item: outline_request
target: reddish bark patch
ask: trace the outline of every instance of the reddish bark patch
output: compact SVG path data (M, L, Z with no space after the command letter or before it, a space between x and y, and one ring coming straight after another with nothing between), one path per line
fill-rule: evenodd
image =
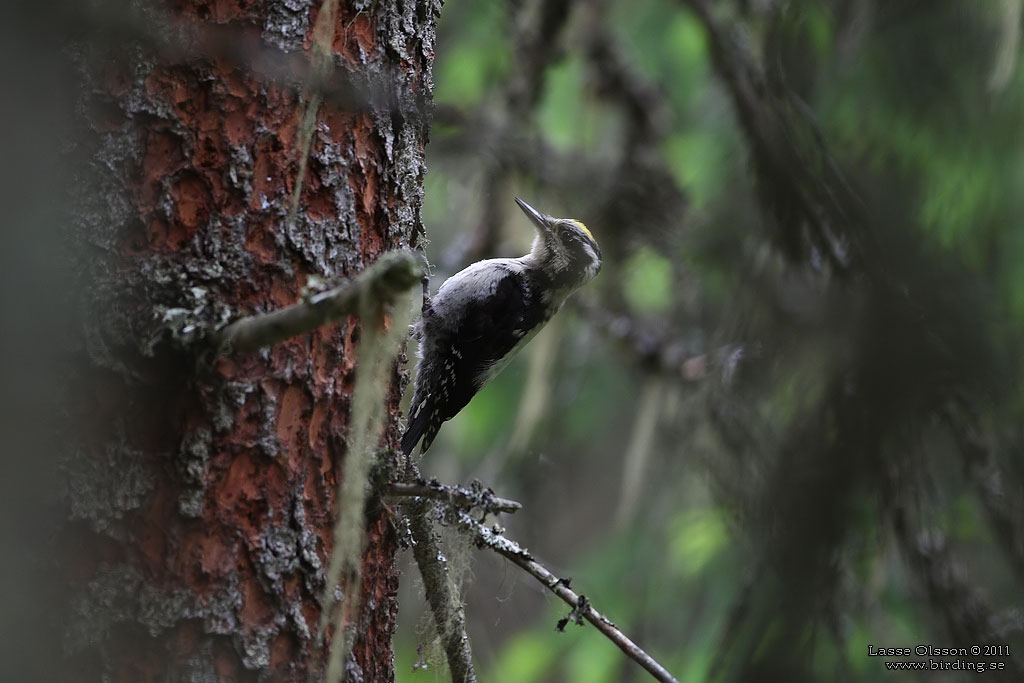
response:
M226 147L220 130L212 129L205 126L219 126L222 120L218 117L212 115L208 112L204 112L196 118L201 126L197 137L192 160L193 166L198 170L204 171L206 176L210 172L218 174L222 173L227 161Z
M256 225L247 230L245 238L245 248L260 264L265 265L276 263L278 258L273 226L276 222L268 217Z
M312 336L312 378L316 386L321 389L326 389L337 369L338 357L338 345L341 340L341 334L342 328L340 322L319 328Z
M274 308L282 308L295 304L298 299L298 290L303 286L303 282L293 282L277 278L271 284L268 300L269 304Z
M369 551L363 558L361 595L364 602L372 601L383 613L378 616L393 624L397 616L398 575L392 570L391 563L383 556ZM375 635L360 634L352 648L357 660L364 663L364 679L373 681L388 680L393 674L389 663L374 655L375 650L380 647L380 642L377 638L383 637L390 641L391 633ZM368 521L367 529L368 547L395 549L397 545L395 535L384 511L380 511L377 517Z
M233 144L237 146L251 139L253 132L253 122L249 117L247 112L243 110L237 110L230 113L224 121L224 132L228 140Z
M215 0L211 3L212 9L212 17L215 22L224 23L247 16L252 3L245 0Z
M158 69L153 70L146 78L145 82L147 91L152 99L164 102L171 106L181 122L187 126L191 124L195 111L194 91L198 90L189 72L184 72L179 69Z
M279 632L272 642L270 649L270 667L274 669L285 668L294 659L296 650L294 638L289 633L283 632Z
M377 199L377 173L375 168L370 167L365 170L365 181L361 192L362 208L362 212L367 218L372 220Z
M241 408L235 415L235 421L231 444L247 449L255 448L260 437L260 432L263 427L264 418L262 414L262 407L258 396L253 392L247 396ZM226 449L223 453L223 458L230 459L232 450Z
M238 681L238 675L240 668L240 662L236 653L232 650L230 646L222 643L215 644L214 661L214 667L218 675L219 680L224 681Z
M361 12L352 16L344 17L336 29L332 44L333 50L341 55L352 69L358 69L362 67L365 55L373 54L375 47L375 40L376 26L372 18L365 13Z
M298 131L301 121L303 112L301 108L297 107L290 107L290 113L279 121L276 133L276 139L284 149L288 150L297 158L297 149Z
M265 592L258 582L249 581L245 583L244 590L242 612L244 622L251 630L266 625L273 619L275 612Z
M187 584L205 586L228 575L235 569L238 547L237 541L224 538L221 525L217 524L196 524L196 528L181 538L178 549L173 558L175 563L171 571L184 578Z
M142 177L141 200L144 210L153 210L157 205L166 178L176 173L183 168L185 160L182 148L182 140L176 135L168 131L155 130L149 134L146 144L145 154L142 161Z
M282 175L283 169L287 167L287 159L280 143L270 136L262 136L256 143L252 176L252 193L249 200L249 209L254 210L261 210L284 188L284 182Z
M233 358L226 356L221 356L216 360L214 368L218 375L224 379L231 379L238 371L238 365Z
M248 450L237 454L232 458L226 475L220 485L215 498L220 509L228 516L236 515L240 510L244 515L246 504L263 499L263 492L259 474L265 469L257 464L259 460L266 457Z
M292 384L287 387L280 398L280 407L277 418L277 436L282 448L287 456L291 458L296 458L301 454L300 443L305 427L305 418L310 408L308 394L302 386Z
M326 402L321 401L314 406L308 429L308 445L311 450L320 450L325 441L326 425L328 410Z
M255 93L257 89L254 80L249 76L236 69L233 65L227 64L219 61L217 64L218 73L221 78L223 87L232 96L247 102L252 102Z
M167 222L162 218L158 216L152 216L149 220L147 231L149 242L156 251L164 251L168 241L170 229Z
M313 220L319 221L328 220L337 215L337 210L334 205L334 199L333 194L329 189L307 196L307 216Z
M376 144L376 134L373 122L369 115L363 114L354 118L352 129L354 158L364 167L375 162Z
M185 172L171 186L169 192L175 203L175 214L169 227L164 246L176 251L187 244L200 228L206 225L211 213L211 195L204 181L197 173Z
M376 28L369 15L364 13L358 13L349 26L352 35L361 49L366 53L370 53L374 50Z
M184 623L177 633L175 648L179 655L187 655L195 650L199 644L202 634L198 623L193 621Z
M347 389L352 389L354 380L354 371L359 338L359 327L350 319L344 333L342 355L344 372L342 376L343 386Z
M339 143L348 135L352 127L354 118L351 114L333 109L326 108L320 113L321 128L326 135L334 142Z

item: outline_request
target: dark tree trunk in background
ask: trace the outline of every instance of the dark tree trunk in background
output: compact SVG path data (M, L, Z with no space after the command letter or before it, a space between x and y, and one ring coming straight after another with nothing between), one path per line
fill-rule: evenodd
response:
M352 275L390 249L415 243L419 233L426 123L372 107L362 111L320 108L296 222L285 223L298 172L302 103L295 89L274 85L226 59L196 56L169 60L144 39L115 45L87 42L72 50L81 87L76 159L87 170L75 185L74 257L79 269L83 361L70 382L71 449L67 458L67 523L58 538L69 606L63 646L76 680L141 681L306 680L324 589L340 463L345 444L359 328L352 319L258 352L223 358L208 368L187 351L192 336L231 315L274 309L296 301L311 275L330 280ZM333 41L335 64L359 83L378 83L408 106L430 94L434 23L440 2L340 2ZM394 680L390 642L397 610L396 540L383 513L373 512L367 522L368 545L363 559L362 610L353 657L364 682ZM267 2L183 0L171 8L182 21L226 24L225 39L254 40L291 52L307 51L319 4L301 0ZM400 382L397 369L389 403L388 444L395 445ZM141 32L161 32L165 26L143 25Z

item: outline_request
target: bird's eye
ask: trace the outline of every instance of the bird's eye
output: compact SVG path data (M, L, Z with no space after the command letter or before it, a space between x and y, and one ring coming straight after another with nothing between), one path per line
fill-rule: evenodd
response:
M589 229L581 221L573 219L569 219L563 222L564 230L567 234L571 234L579 238L581 233L587 237L591 241L595 241L593 236Z

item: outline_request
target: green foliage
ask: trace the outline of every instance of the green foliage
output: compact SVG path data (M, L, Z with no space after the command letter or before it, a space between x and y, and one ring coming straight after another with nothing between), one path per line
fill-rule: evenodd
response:
M699 575L724 548L728 541L728 534L724 523L720 516L710 509L692 509L679 512L672 521L670 528L669 550L673 567L683 579L692 579Z
M624 477L624 455L651 360L624 349L584 316L571 315L549 382L546 411L525 453L504 454L522 396L529 348L445 428L423 469L476 477L526 505L506 526L519 539L684 681L728 680L728 673L714 670L729 638L747 645L743 656L772 658L785 642L797 655L776 660L799 669L771 680L880 680L881 663L866 658L867 646L900 646L948 637L887 517L898 502L944 537L999 607L1019 601L1019 581L1002 552L984 504L970 484L930 387L953 385L978 401L985 434L1017 444L1024 401L1019 354L1024 333L1024 117L1024 55L1013 54L1014 71L997 89L989 85L998 56L1015 45L1002 13L1013 2L870 3L854 3L799 0L778 4L780 16L755 9L767 3L708 3L725 24L743 26L751 52L801 98L781 104L781 113L798 121L802 106L817 124L787 131L799 149L814 149L818 134L833 158L809 156L815 178L832 162L844 170L872 220L863 228L881 247L876 267L899 294L886 299L857 279L836 286L817 267L789 262L778 247L778 233L794 226L776 225L752 165L751 139L717 70L702 22L681 3L664 0L608 3L606 22L630 66L664 96L670 118L651 148L689 204L649 229L627 223L638 207L628 205L602 226L603 193L583 172L586 164L617 166L626 155L628 116L616 107L588 62L586 13L574 11L545 75L540 103L521 124L555 153L580 164L538 177L513 168L500 192L535 191L556 207L584 207L605 252L605 269L589 292L602 308L654 331L638 345L672 339L686 359L738 342L759 357L730 384L719 383L720 365L701 381L678 383L663 407L635 518L616 526L615 515ZM623 681L631 665L590 626L553 630L567 609L507 566L499 578L476 576L491 591L469 598L468 618L488 635L477 650L482 681ZM809 517L837 515L828 595L780 606L777 594L747 596L746 582L771 574L771 553L811 542L768 523L803 492L804 478L834 471L839 481L862 475L865 461L880 471L902 469L895 481L926 480L908 493L866 485L838 501L822 490ZM448 0L442 17L435 75L437 100L471 114L494 107L508 75L529 57L515 52L506 4ZM477 229L486 199L482 176L494 152L486 139L474 154L430 156L425 214L434 261ZM502 248L526 238L513 207L509 209ZM1024 477L1019 444L998 457L1007 472ZM857 371L875 405L848 404ZM749 608L736 638L728 629L740 602ZM814 626L810 631L793 631L793 609ZM433 680L434 673L400 673L399 681ZM639 202L657 194L642 186ZM635 182L627 172L615 184Z
M622 396L638 390L636 379L624 368L612 361L613 351L605 347L597 349L588 360L587 365L576 379L577 382L585 382L589 390L585 393L579 393L562 402L560 418L552 426L567 445L584 449L595 440L613 436L616 430L624 427L622 406L608 400L608 396ZM572 355L578 353L578 349L570 347L563 352L561 362L571 362Z
M566 680L572 683L614 683L620 679L618 673L623 664L621 654L614 645L607 641L590 637L580 637L569 652L566 664Z
M681 132L671 136L664 142L667 161L680 185L687 187L695 209L705 208L729 189L724 182L728 153L725 142L712 132L705 129L688 133Z
M464 105L472 105L488 94L494 84L503 78L509 67L508 44L505 40L507 30L505 12L498 3L482 3L463 0L445 2L444 20L473 29L442 34L439 43L438 57L434 65L435 89L435 99L440 102Z
M666 94L670 99L676 112L692 116L709 89L709 65L705 33L697 20L691 14L678 12L671 2L643 2L639 3L615 3L612 9L613 17L612 21L622 39L630 48L630 55L653 82L667 85Z
M587 145L592 140L593 118L590 113L592 105L585 99L583 85L583 66L579 57L572 57L553 66L547 76L547 87L538 112L538 127L545 132L546 138L558 148L565 150Z
M506 645L489 678L493 680L512 680L524 683L533 683L545 680L546 673L555 664L556 652L550 645L550 636L537 631L524 631L512 638Z
M635 311L642 313L665 313L673 303L673 276L671 263L652 249L645 248L635 251L624 269L624 293L628 302Z
M440 438L454 441L460 445L457 452L472 460L497 445L498 437L510 427L516 413L517 398L521 393L523 383L522 358L517 358L494 380L476 395L471 403L442 430Z

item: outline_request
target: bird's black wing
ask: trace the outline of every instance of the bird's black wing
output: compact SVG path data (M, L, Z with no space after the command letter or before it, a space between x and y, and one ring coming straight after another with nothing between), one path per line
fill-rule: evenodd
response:
M402 441L402 451L409 455L422 436L421 453L426 451L443 423L456 415L481 387L491 366L509 354L532 329L543 322L543 308L531 299L538 290L520 273L509 271L496 282L489 294L468 301L452 325L424 325L424 333L435 335L429 346L436 356L430 364L422 366L416 379L413 402L410 406L410 422Z

